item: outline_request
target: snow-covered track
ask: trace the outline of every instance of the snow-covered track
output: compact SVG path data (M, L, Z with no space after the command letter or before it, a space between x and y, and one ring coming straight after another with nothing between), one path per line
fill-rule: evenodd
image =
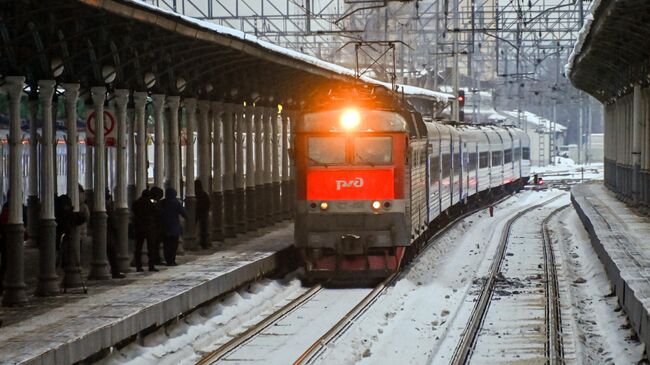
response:
M537 209L545 206L560 198L561 194L545 201L522 210L510 218L506 223L501 233L498 246L488 274L481 288L479 297L473 309L461 338L454 352L452 359L451 364L455 365L459 365L468 363L474 351L487 314L492 303L496 285L499 280L503 280L502 267L507 251L513 225L528 213ZM544 248L545 244L541 248L545 252Z
M544 245L544 266L546 286L546 327L547 339L546 352L549 365L564 364L561 308L560 303L559 282L556 268L555 255L548 225L549 221L558 213L570 206L568 204L556 209L544 219L541 230L542 238Z
M215 350L203 356L197 365L201 365L212 364L218 361L226 355L241 346L247 341L267 328L311 298L323 289L321 285L315 285L282 307L272 314L232 339Z

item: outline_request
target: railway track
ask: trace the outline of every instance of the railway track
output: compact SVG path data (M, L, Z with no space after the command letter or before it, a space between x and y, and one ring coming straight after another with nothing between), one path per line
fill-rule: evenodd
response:
M229 341L203 356L197 365L203 365L234 361L238 363L256 362L260 360L252 357L245 358L236 354L255 353L255 347L268 345L264 339L274 336L280 338L282 343L289 344L294 349L302 344L295 342L301 337L304 341L305 333L298 328L292 334L284 332L272 334L268 331L274 327L287 328L287 323L300 322L302 318L326 311L331 314L333 308L320 304L335 303L327 297L343 298L340 290L322 288L319 284L308 289L272 314L243 332L235 336ZM365 289L365 293L359 293L359 289L346 289L345 297L355 296L359 298L351 308L337 318L341 318L310 343L302 353L297 354L289 361L290 355L281 362L275 362L269 359L265 359L265 363L276 363L309 364L318 359L327 345L335 341L352 326L354 322L368 310L385 291L389 287L399 278L400 273L395 273L373 289ZM485 208L479 206L460 215L433 235L416 257L423 253L430 244L443 235L465 218ZM505 196L492 204L496 205L506 200L509 196ZM356 294L350 290L357 290Z
M535 210L546 207L562 196L558 195L541 203L529 207L519 212L507 221L499 239L499 243L487 276L481 287L477 300L469 316L467 324L455 349L450 363L456 365L470 363L477 351L481 357L475 363L495 362L494 356L504 362L509 355L515 360L543 360L539 362L551 364L563 364L560 308L557 276L555 270L555 261L547 224L551 217L567 206L556 209L546 216L537 226L541 225L541 230L531 231L541 244L526 248L525 239L521 242L522 236L527 239L525 229L516 236L512 234L513 226ZM510 265L504 267L504 263L510 256L521 257L525 256L540 257L542 262L511 259ZM517 290L508 291L503 283L516 285ZM532 221L539 219L539 215L526 220L529 228ZM501 322L519 322L521 329L516 325ZM511 353L505 354L503 349L508 349ZM510 241L515 245L509 250ZM495 355L495 348L502 350ZM501 313L493 307L501 308ZM504 315L510 318L500 318ZM544 287L540 291L538 286Z

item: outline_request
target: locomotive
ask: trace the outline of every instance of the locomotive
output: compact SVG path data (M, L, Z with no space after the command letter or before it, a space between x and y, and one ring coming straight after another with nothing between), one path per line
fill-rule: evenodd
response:
M441 220L447 219L480 197L498 192L520 188L528 178L530 166L529 138L521 129L506 126L447 124L426 119L407 101L391 91L378 92L360 95L357 91L339 98L329 94L325 102L305 112L295 127L296 200L295 241L305 264L306 280L335 283L365 284L387 278L409 259L439 226Z

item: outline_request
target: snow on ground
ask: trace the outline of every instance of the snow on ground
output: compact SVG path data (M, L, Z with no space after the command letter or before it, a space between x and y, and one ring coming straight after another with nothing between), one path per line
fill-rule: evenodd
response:
M553 196L557 191L538 192L528 191L516 195L495 208L495 216L490 218L485 210L466 218L437 241L419 258L414 262L399 281L391 288L342 336L333 344L329 346L319 361L324 364L424 364L429 362L431 356L440 350L441 342L449 330L449 323L454 321L454 316L463 316L468 313L459 313L458 309L465 300L472 283L480 272L487 272L489 264L485 258L494 255L496 237L492 237L515 211Z
M555 159L555 165L539 166L531 166L531 174L539 174L547 181L567 179L578 179L583 178L586 180L602 180L604 172L603 163L577 164L571 159L557 156Z
M264 279L223 297L219 300L200 308L177 322L166 326L145 337L140 341L132 343L102 359L97 363L103 365L125 364L138 365L195 364L205 352L213 350L250 326L275 311L305 290L298 279L290 278L284 281Z
M585 230L574 208L568 208L550 221L551 236L556 250L556 260L567 279L565 283L568 289L561 292L563 326L569 326L572 337L569 341L575 343L575 353L570 356L574 358L569 364L638 364L643 355L643 346L636 338L628 323L627 317L618 304L603 266L591 245L588 234Z

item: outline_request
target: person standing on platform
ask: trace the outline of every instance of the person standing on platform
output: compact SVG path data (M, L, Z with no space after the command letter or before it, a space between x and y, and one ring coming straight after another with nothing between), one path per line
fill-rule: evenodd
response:
M125 274L120 272L117 261L117 244L116 240L118 235L116 218L114 208L114 203L110 194L107 189L106 194L106 203L107 225L107 236L106 234L107 242L107 255L113 278L126 278Z
M187 220L187 214L181 203L177 198L177 193L175 189L171 188L167 188L165 195L165 199L162 200L160 205L161 209L161 221L164 238L163 241L163 248L166 264L168 266L177 266L176 259L176 254L179 242L179 238L182 233L182 228L180 222L180 215Z
M134 254L136 270L139 272L143 272L142 263L142 251L145 239L147 243L148 263L149 271L158 271L155 267L155 260L154 253L157 247L156 243L158 239L156 231L158 219L157 207L154 200L150 197L150 191L145 189L142 193L141 197L136 200L133 204L133 223L136 245Z
M196 210L196 220L199 226L200 240L200 246L204 249L210 248L208 226L210 206L210 197L206 191L203 188L201 181L197 179L194 183L195 185L195 192L197 201Z
M161 264L162 262L160 256L160 248L163 241L163 234L162 229L159 224L161 220L161 210L160 205L164 195L164 193L162 189L156 186L155 186L150 189L150 198L152 199L155 206L156 207L155 228L152 232L155 238L154 241L154 252L151 254L154 260L154 264Z
M57 259L61 266L65 266L66 262L69 258L69 257L65 251L68 247L64 244L64 240L68 241L73 228L81 225L86 222L84 215L80 212L75 212L71 200L68 195L64 194L57 197L55 201L56 235L56 250L61 254Z
M80 184L78 185L79 191L79 213L83 218L84 224L80 225L79 230L80 241L82 245L88 236L88 227L90 220L90 211L88 206L86 202L86 198L85 191L82 185Z

